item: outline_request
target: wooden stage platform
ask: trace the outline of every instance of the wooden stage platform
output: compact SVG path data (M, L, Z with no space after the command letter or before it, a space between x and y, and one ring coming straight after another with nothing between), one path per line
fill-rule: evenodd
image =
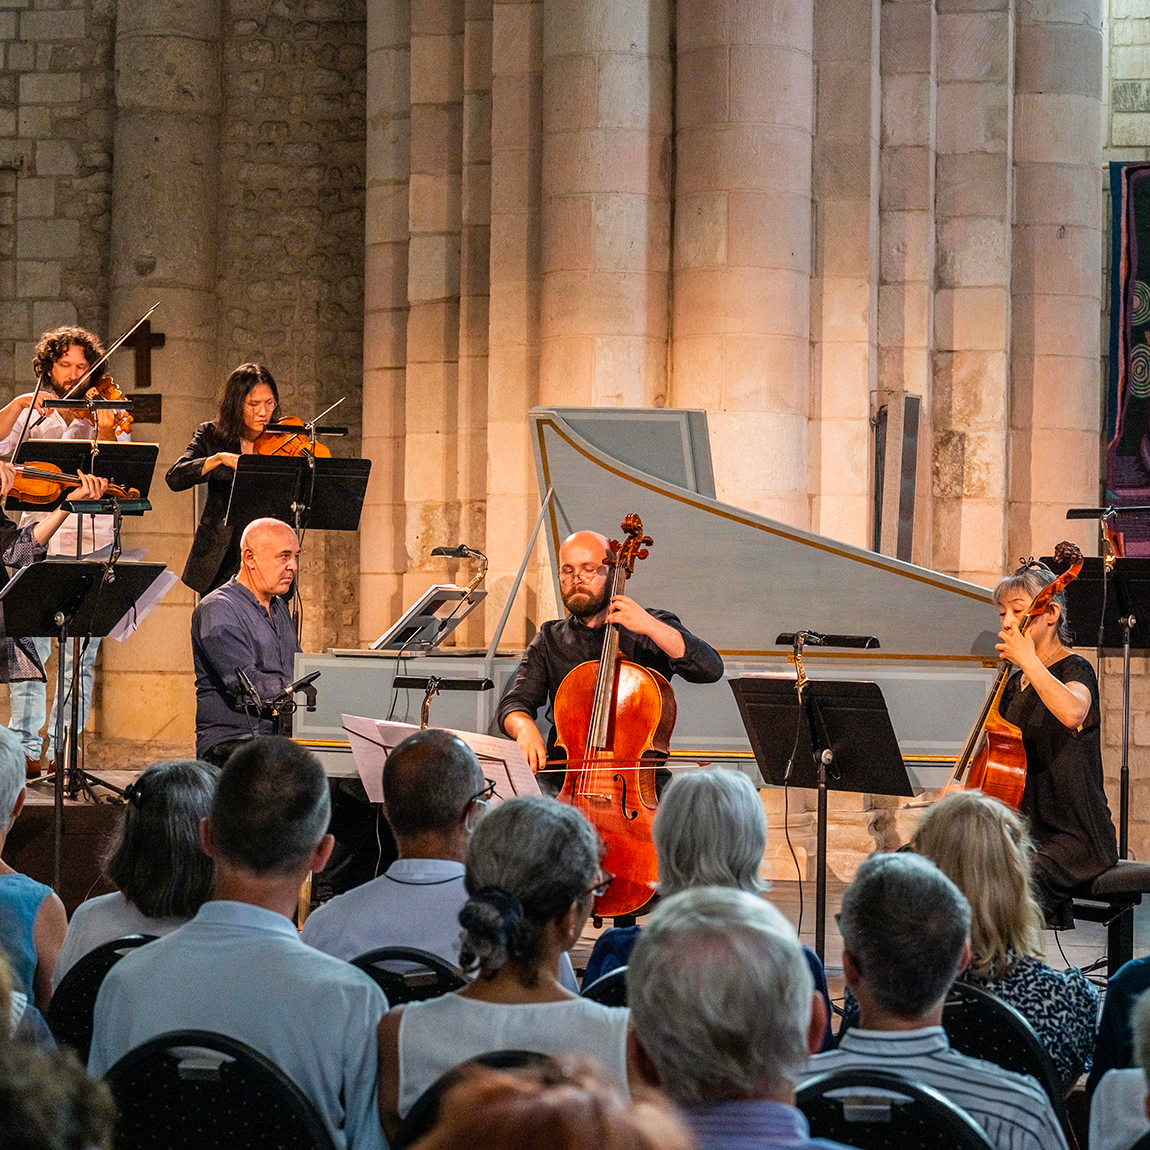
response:
M121 808L119 801L112 802L64 798L64 831L61 868L61 896L70 915L83 899L112 890L101 875L102 860L109 841L120 820ZM25 806L8 837L4 853L5 861L15 869L49 886L53 883L53 853L54 797L52 780L41 779L29 783ZM99 776L122 790L137 777L138 771L103 771ZM116 799L114 792L97 787L95 792L103 799Z

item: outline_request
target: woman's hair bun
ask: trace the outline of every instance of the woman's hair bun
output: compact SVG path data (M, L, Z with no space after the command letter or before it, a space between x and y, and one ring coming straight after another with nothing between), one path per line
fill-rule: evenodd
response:
M475 892L459 911L459 921L463 929L461 960L466 968L478 963L481 973L488 975L493 974L512 956L517 953L523 936L524 914L522 905L516 896L499 887L487 886Z

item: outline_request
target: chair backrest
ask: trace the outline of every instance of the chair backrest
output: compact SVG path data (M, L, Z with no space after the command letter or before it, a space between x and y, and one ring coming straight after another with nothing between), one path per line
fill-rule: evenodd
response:
M189 1030L164 1034L125 1054L104 1076L119 1111L114 1142L116 1150L300 1150L334 1150L334 1140L312 1103L281 1069L242 1042L212 1032Z
M859 1069L845 1069L821 1074L807 1081L797 1093L796 1104L808 1120L812 1136L837 1141L862 1150L963 1150L989 1150L993 1145L975 1121L936 1090L897 1074Z
M626 965L615 969L604 975L582 990L582 996L605 1006L627 1007Z
M54 992L46 1016L46 1021L57 1043L69 1046L76 1051L82 1062L86 1063L92 1039L95 1002L101 985L108 972L128 951L153 941L157 936L140 934L121 937L103 944L82 957L67 972Z
M962 1054L991 1062L1007 1070L1032 1076L1042 1085L1069 1140L1070 1127L1062 1084L1048 1052L1027 1019L1008 1003L989 992L961 982L954 982L944 1005L942 1023L952 1048Z
M392 946L375 949L353 959L352 964L369 975L383 990L391 1007L410 1002L432 999L467 985L467 981L460 970L437 955L417 948Z
M521 1050L503 1050L486 1053L464 1062L444 1074L423 1092L400 1123L395 1135L389 1142L390 1150L405 1150L432 1129L437 1121L440 1103L444 1093L462 1077L471 1067L478 1066L506 1070L536 1065L548 1061L548 1056L534 1052Z

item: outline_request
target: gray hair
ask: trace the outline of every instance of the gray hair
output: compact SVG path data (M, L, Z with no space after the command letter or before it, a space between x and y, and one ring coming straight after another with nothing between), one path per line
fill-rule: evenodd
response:
M722 768L687 772L674 778L664 790L654 819L652 835L658 855L659 893L665 897L696 886L731 886L757 895L768 887L759 874L767 839L766 821L758 791L743 772Z
M993 593L993 601L999 608L1006 597L1019 594L1032 599L1045 587L1054 582L1056 577L1052 571L1043 564L1035 563L1032 565L1024 565L1010 575L1003 578L995 587ZM1074 637L1067 618L1067 597L1064 589L1052 597L1051 605L1057 605L1060 610L1057 625L1057 636L1060 642L1068 646L1073 644Z
M505 801L481 820L470 842L466 862L465 888L470 897L459 913L462 932L461 964L468 970L477 968L482 977L492 977L510 958L518 961L527 976L536 962L544 926L565 914L573 902L587 897L599 873L600 843L595 830L578 809L548 798L524 797Z
M877 1004L896 1018L911 1020L919 1018L943 999L957 974L963 949L970 937L971 907L957 886L926 858L912 853L899 852L870 855L860 867L855 878L843 894L839 923L844 951L849 953Z
M429 729L414 733L397 745L388 756L383 771L383 787L385 814L396 837L406 837L424 833L447 831L463 821L471 801L484 790L485 780L475 753L461 738L445 730Z
M0 727L0 829L7 823L11 816L19 795L26 784L26 765L24 748L18 736L7 727Z
M1150 1085L1150 989L1140 994L1135 1000L1130 1013L1130 1025L1132 1033L1135 1063L1142 1068Z
M814 981L794 928L774 906L757 896L727 887L699 887L661 901L637 939L627 971L628 999L636 1035L659 1073L663 1089L677 1102L689 1105L749 1096L766 1084L794 1083L806 1067Z

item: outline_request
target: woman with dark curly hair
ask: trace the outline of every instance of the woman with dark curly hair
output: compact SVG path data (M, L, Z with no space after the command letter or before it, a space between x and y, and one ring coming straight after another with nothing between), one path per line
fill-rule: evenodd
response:
M216 589L238 572L240 564L239 530L224 523L235 469L240 454L254 453L254 443L267 424L279 416L279 397L276 383L267 367L257 363L244 363L233 369L224 385L215 419L200 424L184 454L170 467L165 477L170 490L179 492L207 482L208 493L182 578L185 584L202 595Z
M578 939L596 897L611 881L599 868L600 842L588 820L573 807L543 798L515 798L504 803L481 820L467 850L465 884L469 897L458 917L463 929L461 964L477 975L466 988L428 1001L411 1003L391 1010L380 1023L380 1117L389 1138L420 1095L445 1072L478 1054L503 1049L529 1050L542 1054L585 1054L599 1059L612 1081L625 1089L627 1009L602 1006L563 988L558 977L560 956Z

